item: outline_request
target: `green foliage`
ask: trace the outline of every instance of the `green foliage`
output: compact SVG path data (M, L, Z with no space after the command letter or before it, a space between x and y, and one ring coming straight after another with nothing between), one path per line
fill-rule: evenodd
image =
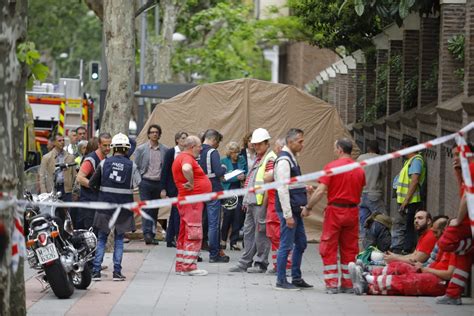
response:
M372 45L371 38L380 32L387 21L383 21L378 17L376 13L370 10L364 10L360 3L365 3L364 0L329 0L325 1L317 0L289 0L288 4L294 16L298 17L305 28L311 35L310 39L311 43L319 46L334 49L339 46L344 46L349 52ZM360 13L361 17L357 14L355 10Z
M439 0L345 0L341 7L352 4L356 13L360 16L368 12L374 13L382 19L386 19L397 22L398 25L402 25L404 19L412 12L417 12L421 14L429 14L438 12L440 8Z
M455 59L463 65L464 65L464 61L465 57L464 53L465 41L465 35L463 34L459 34L452 37L448 40L448 50ZM455 75L460 81L461 86L463 86L464 74L464 67L462 66L458 68L457 68L454 73Z
M34 42L23 42L18 45L17 50L17 57L20 62L21 63L25 64L28 70L28 74L27 89L31 89L35 80L44 81L47 77L49 72L49 68L40 62L40 53L36 50Z
M196 12L186 22L179 25L177 31L184 34L187 38L187 43L178 47L173 57L173 68L175 72L185 74L187 81L192 81L191 74L199 74L202 78L199 82L212 82L247 77L251 77L266 80L270 80L270 63L263 58L263 48L279 43L282 40L289 38L304 38L304 34L298 20L293 17L281 17L273 19L256 20L253 15L251 7L236 3L221 2L212 7Z
M28 0L28 23L27 38L36 44L38 51L41 52L42 58L51 69L55 70L48 79L54 82L57 82L58 77L78 77L79 73L80 58L84 60L86 66L90 60L100 60L101 56L101 50L102 28L99 19L93 14L89 14L87 6L81 1L41 0ZM65 59L58 58L63 53L67 53L68 57Z
M464 63L464 55L465 39L465 35L463 34L459 34L452 37L448 40L448 50L456 60L461 62Z

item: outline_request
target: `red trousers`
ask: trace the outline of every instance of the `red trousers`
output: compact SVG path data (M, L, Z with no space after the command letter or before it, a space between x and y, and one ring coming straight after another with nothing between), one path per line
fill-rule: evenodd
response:
M444 295L446 288L446 281L445 281L430 273L417 273L417 269L413 265L402 262L390 262L386 267L377 267L372 269L371 273L374 277L374 282L369 285L369 293L377 295L397 295L414 296L418 295L431 296L439 296Z
M277 264L277 253L279 248L280 242L280 222L278 219L278 222L273 221L269 222L266 223L266 234L269 239L270 239L271 243L272 262L275 270L276 272ZM287 269L291 269L292 262L291 259L291 251L290 253L287 262Z
M472 238L469 218L467 216L464 221L458 226L448 226L439 240L438 244L441 250L449 252L456 252L456 260L455 269L446 291L447 295L453 298L457 298L461 296L468 282L474 253L472 245Z
M395 261L390 263L384 267L375 267L371 270L371 274L374 276L385 275L400 275L412 273L416 273L417 269L412 265L403 262L397 261Z
M178 210L180 217L180 225L178 238L176 248L177 248L176 255L176 272L185 272L195 270L197 269L197 261L199 253L201 249L202 239L203 234L202 229L202 217L203 203L196 203L194 204L179 205Z
M334 288L338 287L339 274L338 269L337 255L339 250L340 255L341 279L341 287L346 288L352 288L352 283L348 269L348 263L354 261L359 251L358 246L359 218L358 211L358 207L350 208L343 208L330 205L325 209L324 217L323 228L319 250L324 266L323 270L326 287L330 288Z

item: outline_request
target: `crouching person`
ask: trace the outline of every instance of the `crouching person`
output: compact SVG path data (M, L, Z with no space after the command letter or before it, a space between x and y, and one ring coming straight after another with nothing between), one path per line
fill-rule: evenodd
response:
M137 188L141 180L140 174L134 162L129 159L127 153L131 146L128 137L120 132L112 138L111 147L113 152L113 156L102 161L101 162L89 182L90 187L99 191L99 201L104 202L124 204L133 202L133 188ZM113 281L124 281L126 277L122 275L122 268L121 264L123 255L124 241L124 233L135 230L135 224L132 212L126 209L122 209L115 223L113 262L114 266L113 277ZM109 223L115 209L103 210L98 209L95 215L93 225L98 231L98 241L97 248L93 264L92 279L98 282L101 278L101 265L103 261L108 236L110 232Z

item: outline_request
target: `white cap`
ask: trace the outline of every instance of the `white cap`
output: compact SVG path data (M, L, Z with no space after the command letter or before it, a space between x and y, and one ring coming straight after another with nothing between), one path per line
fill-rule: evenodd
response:
M131 148L130 141L129 143L129 139L125 134L119 133L115 135L114 135L112 139L111 146L112 148L121 147L127 148Z
M254 130L252 134L251 143L254 143L252 144L263 142L263 141L271 139L270 135L266 129L262 128L258 128Z

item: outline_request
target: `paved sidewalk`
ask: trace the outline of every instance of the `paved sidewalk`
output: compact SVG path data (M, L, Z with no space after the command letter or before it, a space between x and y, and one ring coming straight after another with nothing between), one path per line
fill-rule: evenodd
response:
M51 290L42 291L41 285L34 277L35 272L27 268L25 272L28 315L188 315L303 315L474 315L474 303L471 299L463 298L463 306L446 306L434 304L434 297L357 296L346 294L329 295L324 293L324 287L322 277L322 263L315 244L310 244L304 256L303 275L306 281L316 287L311 290L292 292L285 292L274 290L275 276L261 274L229 273L228 268L237 261L240 251L226 251L231 257L231 264L208 264L207 253L203 252L205 261L198 266L209 271L209 275L204 277L179 276L174 273L174 261L175 249L162 246L147 246L142 242L132 242L126 245L123 266L123 273L128 279L124 282L112 282L111 255L107 253L105 262L109 267L102 281L92 283L88 290L76 290L70 299L60 300L55 297Z

